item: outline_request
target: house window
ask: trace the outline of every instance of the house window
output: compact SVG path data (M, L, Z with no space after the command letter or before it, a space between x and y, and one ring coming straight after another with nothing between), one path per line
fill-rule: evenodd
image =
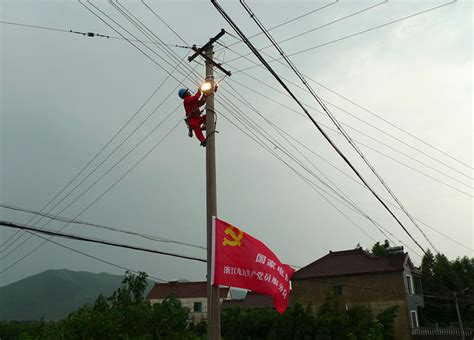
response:
M412 276L408 275L406 276L407 286L407 292L410 294L414 294L413 287L413 285Z
M334 295L339 296L343 295L342 294L342 285L335 285L337 286L333 286Z
M414 293L419 295L423 294L421 279L420 277L416 276L413 277L414 287Z
M418 328L419 326L417 312L416 310L411 310L410 313L412 328Z
M202 302L194 302L194 312L202 312Z

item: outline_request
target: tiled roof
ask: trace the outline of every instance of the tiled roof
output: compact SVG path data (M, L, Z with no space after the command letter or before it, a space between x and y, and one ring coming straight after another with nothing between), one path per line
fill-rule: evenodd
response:
M272 308L274 307L273 302L273 297L269 295L265 295L249 291L246 295L244 299L234 300L228 300L224 301L221 308L224 309L231 308L237 305L245 309L252 309L268 307Z
M160 283L156 283L149 293L146 299L164 299L168 297L173 294L178 298L190 298L207 297L207 284L204 280L203 282L178 282ZM229 291L229 287L224 288L220 287L220 298L227 298Z
M295 272L292 279L298 279L314 277L328 277L348 275L356 275L373 273L390 272L403 271L405 262L408 256L406 253L395 254L386 256L375 256L365 251L361 248L357 248L350 250L331 252L323 257Z
M274 307L273 302L273 297L269 295L265 295L249 291L246 296L243 302L242 307L247 308L258 308L269 307L273 308Z

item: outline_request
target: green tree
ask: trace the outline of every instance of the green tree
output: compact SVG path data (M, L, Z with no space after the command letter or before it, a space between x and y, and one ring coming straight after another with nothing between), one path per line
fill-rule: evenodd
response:
M340 311L338 300L336 296L332 293L328 291L326 295L325 300L319 309L316 319L316 338L321 340L340 339L345 339L347 334L346 329L345 320L343 315Z
M395 331L394 325L395 321L395 319L397 316L399 312L399 307L400 306L396 305L386 309L377 315L377 320L379 321L383 328L383 339L386 340L396 340L394 331Z
M188 310L181 307L179 300L172 296L159 303L152 305L145 299L144 294L147 285L146 274L141 272L137 275L127 272L122 282L122 286L109 297L99 296L93 305L85 305L69 315L64 324L64 333L66 338L83 339L173 339L182 339L193 338L192 334L187 330Z
M420 321L422 325L429 326L433 326L436 324L443 326L457 325L458 321L454 300L454 294L456 291L458 298L460 311L465 327L474 327L474 258L469 258L465 256L454 260L450 260L443 254L434 254L428 249L422 259L421 264L421 269L422 275L421 280L423 289L425 306L420 311ZM374 244L371 251L373 255L380 256L387 255L387 250L390 245L386 239L382 245L380 242ZM441 296L441 298L433 297L434 295Z
M372 254L376 256L384 256L388 255L388 249L390 246L388 239L387 241L386 239L382 245L380 242L375 243L372 248L371 251Z
M425 294L425 306L421 314L421 321L428 326L436 324L442 326L457 325L458 320L454 300L454 292L457 293L461 316L466 327L470 327L474 326L474 288L474 258L464 257L451 261L443 254L439 254L433 255L429 249L422 259L422 264L421 269L423 274L422 279L423 290ZM437 295L445 297L443 299L431 297L428 295Z
M267 339L272 328L278 318L278 314L273 308L251 309L244 309L239 306L237 306L223 311L221 317L221 332L224 339L238 340L241 339Z
M348 310L347 315L346 327L349 331L348 338L352 340L363 340L367 339L378 340L383 340L383 326L378 320L374 318L373 314L369 308L362 305L358 305L353 307Z
M273 324L269 337L271 339L315 339L315 318L311 309L311 305L307 305L305 309L300 303L295 303L292 307L287 309L283 315L277 317Z

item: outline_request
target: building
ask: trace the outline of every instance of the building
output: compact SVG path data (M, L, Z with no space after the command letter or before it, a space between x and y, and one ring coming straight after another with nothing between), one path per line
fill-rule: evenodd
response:
M332 291L338 298L340 307L348 309L353 305L361 304L368 306L375 315L385 309L394 305L399 305L399 314L395 322L395 331L396 339L411 339L411 329L419 327L418 318L419 308L424 306L421 283L421 273L415 268L408 255L403 251L403 247L389 248L389 256L375 256L359 248L351 250L330 252L326 255L296 272L292 278L292 302L311 303L317 311L328 291Z
M152 304L161 302L169 296L173 295L181 301L181 306L189 309L191 313L190 316L190 322L196 324L203 320L207 320L207 284L205 281L201 282L191 282L171 281L167 283L155 283L154 287L148 292L147 298ZM220 303L222 304L223 300L231 298L230 288L224 288L220 287Z

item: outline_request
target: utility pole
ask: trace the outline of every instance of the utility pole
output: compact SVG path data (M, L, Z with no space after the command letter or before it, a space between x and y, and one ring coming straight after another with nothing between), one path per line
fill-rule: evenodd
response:
M209 95L206 101L206 180L207 202L207 264L208 318L209 322L208 329L209 339L220 339L220 321L219 286L211 285L212 247L212 217L217 215L216 177L215 139L215 130L214 121L215 117L214 104L214 95ZM206 81L214 80L213 75L213 63L206 58ZM212 60L213 54L212 44L206 51L206 55Z
M191 61L200 54L206 61L206 76L205 81L211 83L211 93L206 100L206 190L207 212L207 305L208 327L208 339L215 340L220 339L220 293L219 286L213 285L211 281L213 244L212 243L212 222L213 216L217 216L216 174L215 141L215 126L214 93L215 86L214 77L214 66L218 68L228 75L231 73L225 70L218 64L213 61L213 43L219 39L226 32L222 29L220 33L199 49L193 46L195 53L187 59Z
M464 340L465 340L465 336L463 327L462 320L458 304L458 301L456 292L453 292L454 296L455 303L458 319L461 332L461 339Z

